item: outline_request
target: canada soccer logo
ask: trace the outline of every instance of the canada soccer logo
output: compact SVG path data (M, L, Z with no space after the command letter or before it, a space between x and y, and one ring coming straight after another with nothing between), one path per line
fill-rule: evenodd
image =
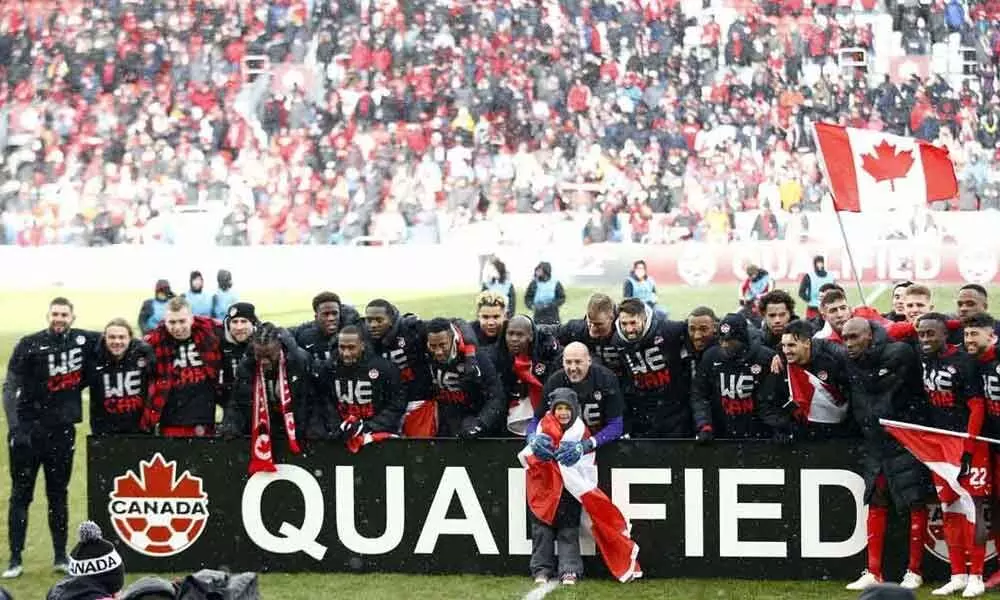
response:
M130 470L125 475L116 477L108 508L113 526L120 538L132 549L147 556L166 557L178 554L194 544L203 532L209 516L207 495L204 491L202 479L184 471L178 478L176 461L167 461L159 452L149 461L140 461L140 475Z
M928 552L942 561L948 563L949 561L947 545L944 535L943 525L942 510L940 505L932 505L930 512L927 528L927 535L925 547ZM993 539L989 535L986 546L986 561L991 560L997 553L997 549ZM991 511L988 505L983 509L987 528L991 528Z

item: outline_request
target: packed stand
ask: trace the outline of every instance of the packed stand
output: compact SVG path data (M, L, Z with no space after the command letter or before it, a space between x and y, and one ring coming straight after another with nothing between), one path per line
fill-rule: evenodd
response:
M220 244L268 244L437 241L455 227L503 214L563 211L581 219L581 236L586 242L732 238L731 213L767 207L781 215L820 210L825 195L809 125L819 119L920 137L950 146L964 185L960 208L996 208L998 183L986 167L995 156L1000 112L994 58L958 90L937 75L874 84L836 64L838 48L874 49L873 28L859 17L882 8L877 2L803 4L794 0L739 6L740 16L724 29L707 10L676 2L483 2L473 5L385 0L374 3L295 0L125 3L90 0L0 7L0 113L9 121L0 130L0 145L6 145L0 177L4 243L22 245L178 242L180 215L198 206ZM905 49L917 55L955 31L994 56L998 41L990 5L949 3L889 3ZM256 66L275 74L269 86L255 83ZM757 237L781 237L784 228L763 227Z

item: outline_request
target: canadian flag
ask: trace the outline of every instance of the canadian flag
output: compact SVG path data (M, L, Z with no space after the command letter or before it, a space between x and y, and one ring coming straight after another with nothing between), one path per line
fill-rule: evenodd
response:
M833 195L835 211L861 212L864 204L886 208L908 207L920 203L954 199L958 194L958 186L954 168L947 150L913 138L822 123L815 125L817 143Z
M961 514L968 522L974 525L976 521L976 508L972 497L959 481L962 457L965 447L966 434L910 424L909 423L880 419L880 424L905 448L926 466L933 473L938 476L938 481L943 482L957 495L957 500L942 507L945 512Z
M518 459L526 469L526 491L529 508L541 522L553 524L561 495L564 488L580 502L586 514L581 520L582 525L589 525L594 541L610 573L618 580L624 583L643 576L638 560L639 547L630 537L630 524L621 512L604 492L597 486L598 480L595 452L585 453L575 465L567 466L554 461L544 461L536 457L528 445L518 455ZM591 436L579 416L565 431L550 411L541 419L536 430L549 436L557 448L561 441L580 441Z
M829 424L841 423L847 417L848 405L844 399L835 388L824 382L821 378L800 366L790 362L787 367L788 373L788 381L791 399L797 406L794 412L797 418L811 422Z

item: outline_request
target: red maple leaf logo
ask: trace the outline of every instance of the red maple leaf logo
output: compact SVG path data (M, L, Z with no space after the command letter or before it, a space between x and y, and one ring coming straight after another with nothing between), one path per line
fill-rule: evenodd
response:
M874 155L870 153L862 155L862 168L871 175L876 182L888 180L890 184L890 190L894 192L894 180L906 176L914 162L911 150L897 152L895 146L884 140L874 148Z
M116 478L114 491L111 497L136 498L205 498L201 478L193 477L187 470L177 479L176 474L177 461L167 461L160 453L156 453L150 461L140 461L141 476L137 476L135 472L130 470L127 474Z

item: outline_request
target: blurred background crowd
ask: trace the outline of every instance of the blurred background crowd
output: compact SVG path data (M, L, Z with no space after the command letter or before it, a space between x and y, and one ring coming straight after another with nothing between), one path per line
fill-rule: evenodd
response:
M817 120L916 136L948 147L959 171L962 195L939 210L979 210L1000 208L1000 177L992 166L1000 150L997 66L1000 55L1000 1L952 0L341 0L9 0L0 4L0 243L17 245L150 243L289 244L434 243L473 224L527 214L568 222L583 243L618 242L669 243L681 240L781 239L808 227L808 214L829 209L810 128ZM735 216L749 214L752 228L734 232Z

